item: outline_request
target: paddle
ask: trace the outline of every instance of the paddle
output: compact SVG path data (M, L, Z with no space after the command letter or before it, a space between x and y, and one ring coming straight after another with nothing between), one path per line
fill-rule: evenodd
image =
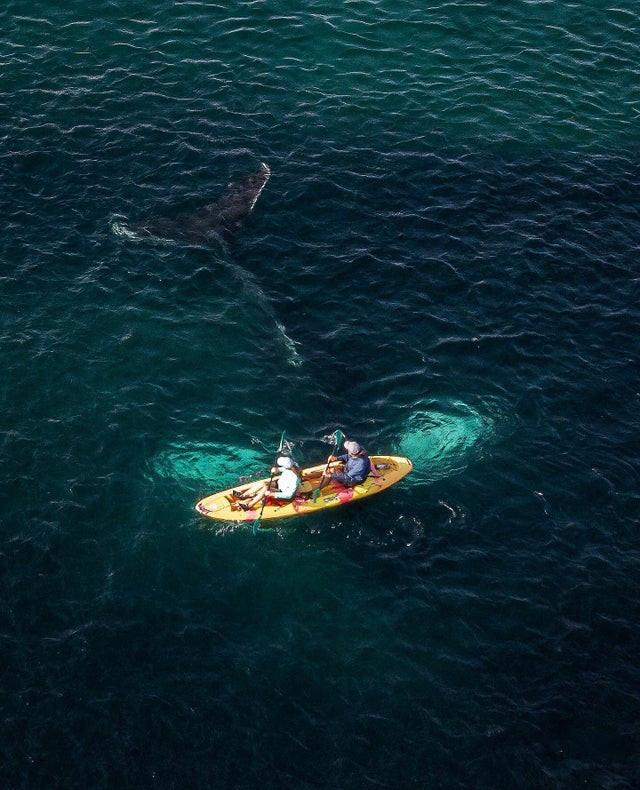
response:
M274 475L278 457L282 454L283 450L288 447L285 437L285 433L283 430L274 463L271 468L271 472L268 486L268 490L270 490ZM262 501L262 505L258 517L253 523L253 532L255 535L260 526L262 517L268 495L265 495Z
M313 490L311 497L312 501L315 502L319 496L322 488L331 462L331 458L336 454L345 437L343 433L338 429L333 433L334 446L333 450L327 461L324 471L322 474L318 487Z

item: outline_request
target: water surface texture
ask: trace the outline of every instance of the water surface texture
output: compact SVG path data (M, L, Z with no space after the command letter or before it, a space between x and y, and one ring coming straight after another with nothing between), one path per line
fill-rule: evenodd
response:
M640 18L632 0L565 2L402 2L398 0L105 3L8 0L0 13L0 174L2 185L0 252L0 674L0 776L3 787L397 788L402 787L637 787L640 782L640 605L639 484ZM374 452L407 452L417 464L410 478L365 503L300 520L261 535L203 520L192 508L197 498L269 467L281 431L286 429L301 462L317 462L329 452L324 437L338 427ZM193 211L219 197L229 181L257 169L265 161L273 173L248 222L233 240L153 240L127 232L136 222Z

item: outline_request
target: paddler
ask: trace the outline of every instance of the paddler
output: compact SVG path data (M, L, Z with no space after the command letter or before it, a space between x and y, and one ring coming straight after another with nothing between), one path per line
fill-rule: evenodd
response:
M344 464L344 469L340 472L331 472L331 479L350 487L363 483L367 478L371 470L370 460L367 451L356 442L349 440L345 440L343 444L344 448L347 452L344 454L330 457L330 462L339 462Z
M265 504L282 501L291 501L295 496L301 481L301 471L289 456L280 456L276 462L276 467L272 468L273 479L270 487L268 483L260 482L242 491L233 491L236 500L247 500L236 502L242 510L249 510L266 498Z

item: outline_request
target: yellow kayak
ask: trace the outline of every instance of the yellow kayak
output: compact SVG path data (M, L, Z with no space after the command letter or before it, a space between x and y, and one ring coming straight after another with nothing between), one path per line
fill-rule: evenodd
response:
M265 505L261 520L282 519L317 512L360 500L383 491L398 482L412 470L412 462L407 458L403 457L378 455L370 457L373 471L363 483L350 488L335 481L329 481L324 485L314 502L311 495L327 465L323 464L303 469L303 480L293 500ZM196 504L195 509L204 516L214 519L230 522L254 522L260 516L261 504L256 505L252 510L246 511L239 508L232 494L233 490L242 491L255 484L256 481L213 494L202 499ZM262 482L268 483L268 478Z

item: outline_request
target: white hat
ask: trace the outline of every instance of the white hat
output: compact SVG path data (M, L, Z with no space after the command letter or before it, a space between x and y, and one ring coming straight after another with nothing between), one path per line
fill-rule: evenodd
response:
M354 455L360 452L362 448L357 442L348 440L344 442L344 448L350 453Z
M291 469L293 465L292 459L287 456L282 456L277 459L276 463L278 467L286 469Z

